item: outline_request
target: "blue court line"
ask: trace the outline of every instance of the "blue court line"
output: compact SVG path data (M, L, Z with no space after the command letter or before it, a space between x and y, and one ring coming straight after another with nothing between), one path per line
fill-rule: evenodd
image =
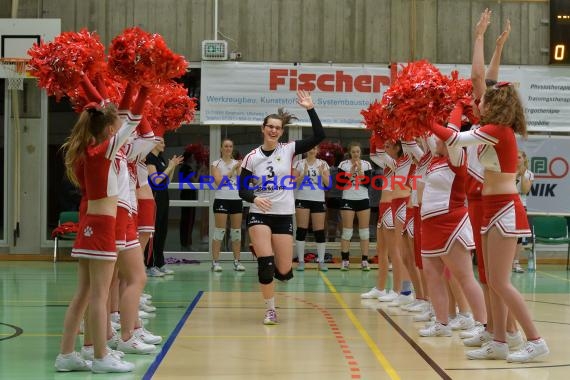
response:
M150 380L156 371L172 345L190 315L199 301L202 295L203 295L203 291L199 291L191 303L188 307L183 315L163 346L160 352L151 364L144 375L142 379L145 380Z

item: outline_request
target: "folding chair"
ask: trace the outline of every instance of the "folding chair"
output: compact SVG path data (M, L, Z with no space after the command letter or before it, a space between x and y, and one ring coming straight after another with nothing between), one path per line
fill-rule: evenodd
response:
M54 247L53 260L54 264L57 260L58 250L58 241L61 240L71 240L71 241L75 240L77 235L75 232L70 232L64 231L55 234L54 239ZM78 223L79 219L79 212L75 211L64 211L59 214L58 228L65 223Z
M567 255L566 269L570 270L570 240L566 218L561 216L533 216L531 219L533 230L532 245L532 249L535 259L536 257L536 243L552 245L568 244Z

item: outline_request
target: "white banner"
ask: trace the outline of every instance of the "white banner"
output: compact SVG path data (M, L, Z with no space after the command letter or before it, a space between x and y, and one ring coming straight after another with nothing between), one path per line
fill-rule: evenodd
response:
M284 107L299 118L298 125L311 125L308 116L296 103L296 93L297 89L310 91L320 119L324 125L329 126L357 128L364 128L360 111L366 108L376 99L381 99L383 92L391 85L390 70L387 66L349 66L325 65L224 62L202 62L201 103L200 117L203 124L221 124L260 125L266 115L276 112L278 107Z
M528 130L540 132L557 131L570 131L570 68L566 67L536 66L501 66L499 74L499 81L508 81L516 84L525 108ZM435 65L445 74L449 74L453 69L457 69L461 77L469 78L471 70L471 65Z
M519 149L525 151L529 160L529 169L534 173L535 179L533 183L527 199L527 209L530 214L535 213L540 214L544 213L565 214L570 215L570 178L569 171L570 167L567 156L570 151L570 137L529 136L527 140L519 139Z
M268 63L227 62L212 62L202 61L201 106L200 116L202 124L223 124L258 125L266 115L275 112L278 107L284 107L298 116L300 125L309 125L308 117L296 106L296 92L298 88L310 91L323 124L329 126L357 128L363 128L360 111L368 107L373 100L380 99L391 82L391 72L387 66L302 64L303 65ZM518 87L525 107L528 131L570 131L570 69L566 67L534 66L501 66L499 80L514 82ZM471 65L435 65L446 75L456 68L462 77L470 78Z

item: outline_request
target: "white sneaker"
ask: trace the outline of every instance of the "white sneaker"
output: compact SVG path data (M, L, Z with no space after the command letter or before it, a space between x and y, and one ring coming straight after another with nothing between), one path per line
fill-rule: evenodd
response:
M484 331L485 327L480 322L476 321L475 320L474 325L471 329L462 331L460 332L459 337L462 339L471 338L477 335L483 331Z
M467 358L473 360L502 360L506 359L509 352L507 343L497 342L492 340L486 343L479 349L468 351L466 353Z
M149 299L141 295L139 299L140 304L141 303L145 303L147 305L152 305L152 301Z
M156 307L151 305L148 305L144 302L139 302L139 310L149 313L155 312L156 311Z
M364 271L370 271L370 269L369 264L367 260L363 260L361 263L361 270Z
M93 373L119 373L130 372L134 370L135 366L133 363L127 362L120 359L111 354L107 354L103 359L96 359L93 361L92 370Z
M165 275L166 274L162 272L156 267L152 267L147 269L147 276L150 277L164 277Z
M395 300L387 306L392 307L401 307L409 304L413 302L414 301L414 297L412 293L408 295L399 294Z
M212 271L215 272L222 272L223 270L222 266L217 262L213 262L211 268Z
M119 336L116 332L111 338L107 340L107 346L112 349L116 351L120 338Z
M360 297L363 299L376 299L387 294L385 290L379 290L375 287L374 286L371 290L365 293L362 293Z
M91 346L83 346L81 349L81 355L83 359L93 361L94 359L94 348L91 344ZM111 349L110 347L107 347L107 353L111 353L110 354L115 356L120 359L124 357L125 353L121 351Z
M275 310L273 309L267 309L265 313L263 325L276 325L279 323L277 318L277 314Z
M340 270L343 271L348 271L349 269L349 261L347 260L343 260L341 266Z
M433 314L431 310L429 310L420 314L416 315L413 316L413 321L416 322L427 322L431 320L433 316Z
M470 338L466 338L463 340L463 344L468 347L480 347L484 344L493 340L493 335L489 332L487 330L483 329L480 333Z
M402 308L412 313L424 313L429 310L430 306L429 304L430 303L425 300L416 300L410 304L403 307Z
M121 327L120 323L113 322L111 319L111 326L113 330L118 331L122 328Z
M398 294L392 290L389 290L386 294L378 297L378 300L381 302L391 302L395 300L398 296Z
M246 268L245 267L241 262L237 261L234 260L234 271L240 271L238 272L245 271Z
M512 351L519 350L525 344L524 340L520 330L519 330L512 334L508 332L507 332L506 336L506 340L510 350L514 350Z
M112 322L113 322L120 325L120 316L119 312L112 312L110 317L111 321Z
M455 318L453 320L449 321L449 324L452 330L468 330L474 327L474 321L471 315L469 315L457 314Z
M532 361L540 357L545 356L549 354L549 349L544 339L541 338L534 341L527 341L524 346L524 347L517 351L509 354L507 357L507 362L511 362L524 363Z
M431 326L424 328L418 330L420 336L425 337L452 337L452 331L449 325L445 326L439 322L436 322Z
M151 300L152 299L152 295L151 295L147 293L142 293L141 296L142 297L148 300Z
M174 273L174 271L170 269L163 265L162 267L158 267L158 270L166 275L173 275Z
M144 312L146 311L139 310L138 315L139 318L143 319L147 319L154 318L156 315L152 313Z
M143 343L154 345L159 344L162 342L162 338L163 337L152 334L152 333L141 326L141 327L136 329L133 331L133 335L136 335Z
M141 340L133 333L132 337L128 341L124 341L120 339L118 344L117 349L127 354L150 354L155 352L156 348L154 345L145 343Z
M83 371L91 371L92 367L92 362L84 360L79 353L74 351L74 352L67 354L58 354L54 366L58 372Z

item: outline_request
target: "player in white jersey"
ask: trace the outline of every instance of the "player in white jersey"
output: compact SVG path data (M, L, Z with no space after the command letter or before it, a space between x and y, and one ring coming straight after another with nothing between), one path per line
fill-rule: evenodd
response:
M266 116L261 127L263 138L263 144L251 152L244 158L239 183L239 191L240 197L251 204L247 222L248 230L258 262L258 276L266 306L264 324L271 325L278 323L275 309L273 277L279 280L288 280L292 278L293 229L292 216L295 211L293 190L295 186L294 180L291 176L293 157L298 154L305 153L320 143L325 137L321 123L314 109L314 105L309 92L297 91L298 104L307 110L313 129L313 136L287 143L280 143L279 139L283 134L285 125L291 120L292 116L281 109L277 113Z
M361 153L360 143L352 142L348 148L351 158L340 163L338 178L342 187L341 217L343 226L341 238L341 253L342 259L341 270L345 271L349 269L349 254L350 242L353 232L354 217L356 216L358 220L360 245L362 257L361 262L361 269L365 271L370 270L368 263L369 239L369 231L370 209L368 189L370 182L372 171L372 167L370 162L360 159Z
M516 180L517 189L521 199L521 201L525 209L527 208L527 196L530 191L534 179L534 175L528 168L528 158L525 152L519 149L518 156L518 162ZM524 269L520 266L519 259L520 254L523 249L523 245L528 245L528 238L524 237L525 238L518 238L517 243L517 251L513 263L512 270L516 273L524 273Z
M317 146L307 152L307 157L301 160L296 163L293 171L297 184L295 194L296 222L297 227L296 232L296 240L295 244L299 262L297 268L298 271L304 271L304 257L305 239L309 224L309 216L311 219L313 232L317 246L318 265L320 270L324 271L328 270L324 262L326 240L324 228L324 224L326 212L325 197L325 188L328 188L330 181L329 165L324 161L317 158L318 150Z
M233 141L227 138L222 141L221 148L222 157L211 164L211 173L214 178L216 189L214 198L213 209L215 221L215 229L214 236L212 240L212 270L216 272L222 271L222 267L219 263L219 259L221 244L224 239L228 215L230 219L230 236L234 258L234 271L244 271L245 267L240 263L241 239L241 231L243 204L238 192L237 185L237 179L241 171L241 161L233 159Z

